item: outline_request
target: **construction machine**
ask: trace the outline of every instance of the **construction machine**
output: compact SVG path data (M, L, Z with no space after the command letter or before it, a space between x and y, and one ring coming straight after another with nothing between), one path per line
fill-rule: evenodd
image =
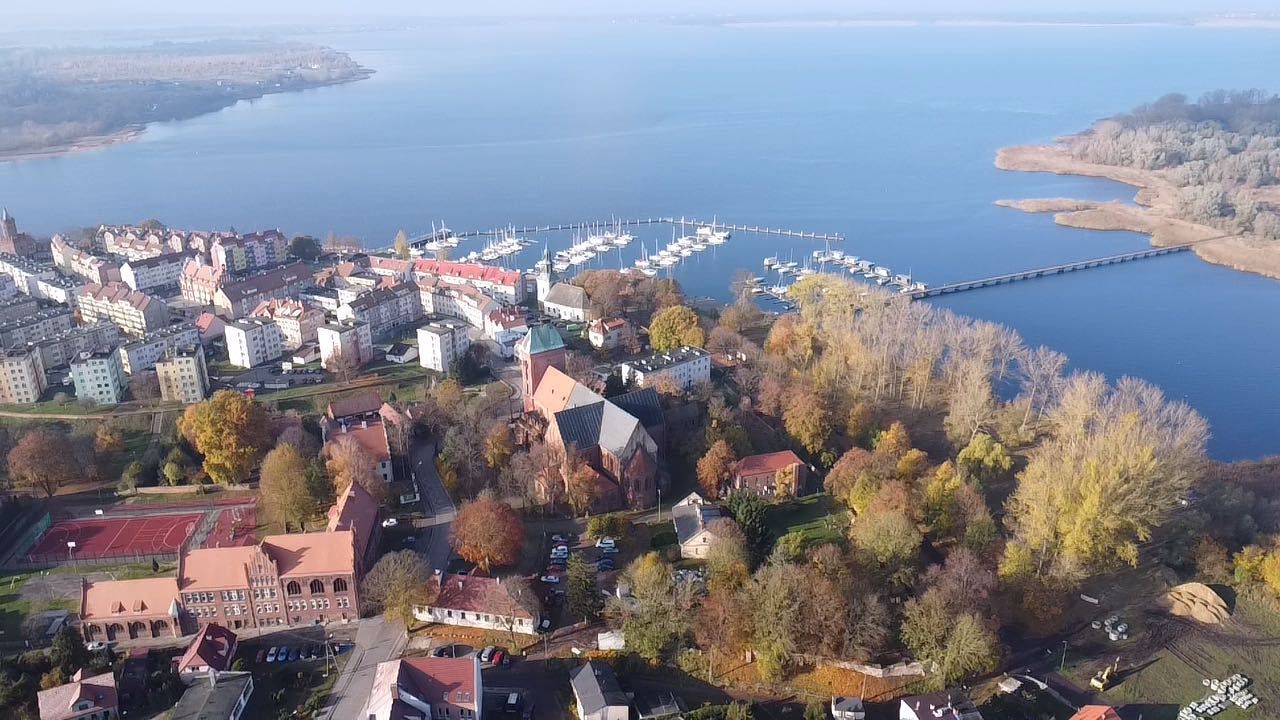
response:
M1117 657L1114 662L1096 673L1090 680L1090 687L1100 692L1107 690L1114 681L1121 658Z

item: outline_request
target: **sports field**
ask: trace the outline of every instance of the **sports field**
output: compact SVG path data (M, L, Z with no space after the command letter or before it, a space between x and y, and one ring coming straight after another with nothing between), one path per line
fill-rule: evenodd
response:
M204 513L185 513L142 517L79 519L54 522L29 553L29 559L40 561L77 558L111 558L176 553L196 528Z

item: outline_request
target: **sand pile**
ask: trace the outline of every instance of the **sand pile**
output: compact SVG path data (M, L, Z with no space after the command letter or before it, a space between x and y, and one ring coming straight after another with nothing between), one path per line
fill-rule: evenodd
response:
M1206 585L1193 582L1176 586L1163 596L1162 603L1164 609L1173 615L1187 617L1206 624L1221 624L1229 618L1230 614L1226 603L1218 594Z

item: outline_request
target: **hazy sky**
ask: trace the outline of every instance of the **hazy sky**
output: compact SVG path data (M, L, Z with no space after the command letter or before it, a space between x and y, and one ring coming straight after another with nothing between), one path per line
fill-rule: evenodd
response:
M248 15L279 18L286 17L405 15L458 16L491 15L616 15L689 13L694 14L790 14L819 13L848 15L965 14L1100 13L1207 14L1231 11L1279 11L1278 0L0 0L7 12L28 15L108 15L112 14L217 15Z

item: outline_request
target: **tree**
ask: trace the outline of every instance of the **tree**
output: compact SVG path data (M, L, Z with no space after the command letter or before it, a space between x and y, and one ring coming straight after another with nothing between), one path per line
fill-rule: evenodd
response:
M994 667L998 654L998 647L995 637L977 616L971 613L962 613L957 617L941 596L929 591L920 598L907 601L902 628L902 641L917 659L933 664L935 671L929 675L929 683L937 690L965 677Z
M769 533L766 516L767 504L760 496L752 492L734 492L728 496L725 508L729 514L738 525L744 537L748 550L755 561L762 559L768 551L769 541Z
M904 425L899 421L895 421L877 437L874 446L874 452L877 456L891 459L895 463L912 449L910 437Z
M629 533L630 521L624 513L609 513L588 518L586 529L587 536L592 539L599 539L607 537L617 539L624 538Z
M335 350L326 363L325 369L331 373L343 384L349 383L358 377L360 373L360 366L359 359L355 356Z
M291 241L288 247L288 252L290 256L307 262L313 262L320 257L322 250L319 242L316 238L308 236L296 236Z
M300 423L287 426L276 439L276 446L287 444L294 446L301 455L306 458L313 458L321 451L320 440Z
M461 415L466 403L466 397L462 387L457 380L450 378L439 383L430 391L430 395L440 410L450 422L455 422Z
M507 504L496 500L481 498L466 504L459 510L451 530L453 547L464 559L477 565L487 572L494 566L512 565L519 560L521 549L524 543L524 525L515 511Z
M183 436L204 458L203 467L209 477L219 484L233 484L245 481L259 462L270 443L271 433L270 422L266 412L259 404L239 393L221 389L211 399L188 407L178 422L178 427Z
M393 247L396 255L399 259L404 260L410 259L410 248L407 236L404 230L399 230L396 234Z
M627 648L652 662L656 662L672 650L679 639L689 632L688 612L677 599L677 591L672 574L672 568L654 551L635 559L622 573L630 589L631 599L627 602L619 602L614 605L622 619L621 625Z
M827 714L825 704L818 700L811 700L805 706L803 720L827 720Z
M653 317L649 329L651 346L655 351L663 352L685 346L702 347L706 340L697 314L687 306L677 305L660 311Z
M880 569L891 583L906 586L910 580L910 572L916 562L923 539L914 522L900 509L861 512L852 527L851 536L854 546L868 558L872 564Z
M414 550L404 550L383 555L365 577L362 584L363 598L370 608L381 612L388 620L401 622L408 628L414 621L413 608L428 605L439 590L426 561Z
M732 592L736 592L746 583L750 575L750 558L747 547L745 536L735 523L725 518L712 520L707 529L712 537L705 557L709 592L721 586Z
M145 469L142 463L138 461L132 461L123 469L117 485L117 492L121 494L132 493L138 486Z
M49 652L50 659L55 667L61 669L65 676L70 676L88 664L91 658L91 653L85 646L83 641L78 632L68 625L64 625L54 634Z
M95 435L94 448L96 452L106 454L117 453L123 451L125 447L123 433L117 428L109 424L103 424L98 426Z
M326 470L332 481L335 493L340 497L352 483L358 483L374 497L380 499L385 498L387 490L386 484L378 473L373 459L365 449L349 434L340 434L326 444L324 449Z
M733 477L733 467L737 459L732 449L725 440L716 440L697 463L696 469L700 487L710 500L719 499L721 489L727 486Z
M788 564L768 564L758 571L747 588L752 619L751 641L756 653L756 663L762 679L772 683L781 680L791 665L791 658L799 646L803 616L803 600L808 590L805 573L799 566Z
M63 433L48 427L38 427L25 432L7 456L9 476L15 488L41 491L46 497L52 497L59 488L76 480L82 475L82 469L75 459L74 452L67 436Z
M966 475L985 485L1002 476L1012 468L1013 461L1003 445L985 433L977 433L957 457L957 464Z
M598 619L604 604L598 586L595 568L591 567L580 552L570 556L567 566L567 587L566 598L567 606L572 616L580 618L585 622L593 622Z
M793 389L786 399L783 414L784 426L793 439L809 452L815 454L822 450L832 431L830 414L821 396L811 388L805 387Z
M962 447L968 443L984 428L988 425L996 409L995 397L990 380L990 366L984 358L975 357L960 361L948 400L948 413L944 422L948 437L954 446Z
M262 464L259 492L265 513L275 521L285 524L292 523L305 532L305 524L321 513L323 498L316 496L316 484L310 481L308 462L293 444L280 444L267 454Z
M513 452L511 441L510 432L505 422L500 421L494 424L486 435L484 441L484 453L486 465L492 470L496 472L499 468L507 463Z

